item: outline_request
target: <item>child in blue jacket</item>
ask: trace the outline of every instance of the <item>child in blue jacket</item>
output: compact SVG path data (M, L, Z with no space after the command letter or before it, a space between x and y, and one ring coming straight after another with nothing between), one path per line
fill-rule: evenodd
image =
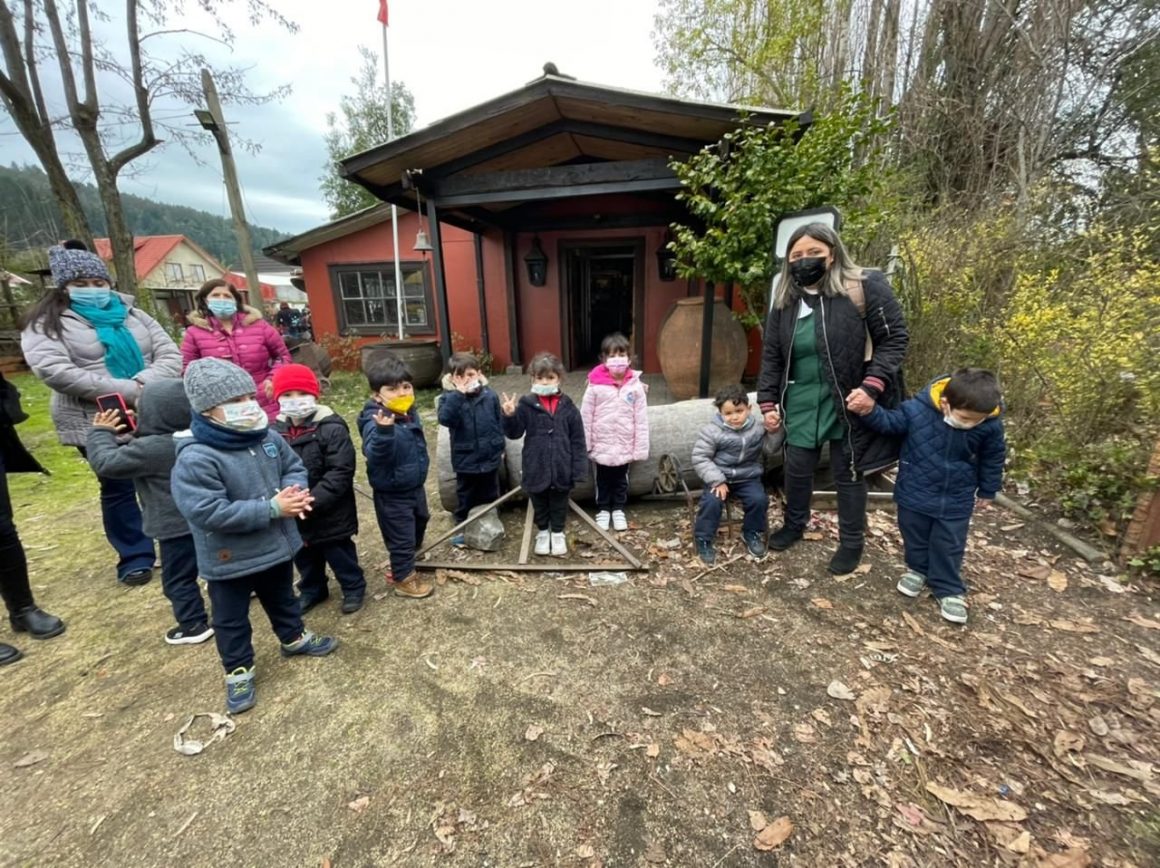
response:
M964 367L950 376L937 379L898 409L888 411L877 404L861 422L881 433L904 437L894 495L908 570L898 582L897 591L916 598L927 584L938 601L942 617L953 623L967 623L966 587L960 575L970 521L975 505L987 507L1001 487L1005 455L1005 442L1001 411L1001 395L996 378L990 371Z
M395 595L416 599L430 596L434 586L418 577L415 567L415 555L423 540L429 516L424 486L429 468L429 455L417 408L414 404L413 376L405 363L390 353L384 353L371 361L365 370L372 395L358 419L369 483L372 487L375 513L391 562L388 580L393 582Z
M438 419L440 424L448 428L451 451L451 463L456 475L457 507L453 515L456 525L465 521L473 507L493 503L499 496L499 468L503 455L505 443L500 403L496 393L488 387L486 377L480 372L478 360L470 353L460 352L452 355L449 361L449 370L442 380L444 392L438 399ZM465 538L461 532L451 538L452 544L462 546Z
M302 544L295 522L309 511L313 499L306 487L308 475L301 461L278 433L268 430L268 415L255 398L253 377L241 368L223 359L209 358L192 362L185 372L184 383L191 410L191 430L175 435L177 455L172 475L173 498L192 533L199 573L207 582L217 649L226 672L227 711L240 714L255 704L252 632L249 614L251 592L256 595L281 643L282 656L324 656L337 648L338 640L306 631L292 584L294 556Z

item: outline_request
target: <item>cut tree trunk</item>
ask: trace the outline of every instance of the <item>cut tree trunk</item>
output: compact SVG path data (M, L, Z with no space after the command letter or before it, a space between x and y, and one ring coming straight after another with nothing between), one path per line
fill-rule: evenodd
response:
M1151 548L1160 545L1160 488L1142 494L1126 531L1121 550L1121 557L1126 560ZM1154 449L1147 472L1148 478L1160 478L1160 439Z

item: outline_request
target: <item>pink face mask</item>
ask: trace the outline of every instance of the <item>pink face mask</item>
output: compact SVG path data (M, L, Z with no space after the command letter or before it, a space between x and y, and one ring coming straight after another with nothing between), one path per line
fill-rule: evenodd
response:
M622 374L628 370L631 361L626 357L619 356L606 359L605 364L609 371L615 374Z

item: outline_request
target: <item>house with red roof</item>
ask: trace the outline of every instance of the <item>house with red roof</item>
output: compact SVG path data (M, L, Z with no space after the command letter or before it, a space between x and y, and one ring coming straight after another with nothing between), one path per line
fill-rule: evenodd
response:
M228 276L228 270L215 258L195 242L183 235L160 235L156 236L135 236L134 241L134 260L138 285L151 289L159 306L167 309L177 322L184 322L184 316L193 306L194 295L206 280ZM95 242L96 253L111 264L112 252L109 238L97 238Z

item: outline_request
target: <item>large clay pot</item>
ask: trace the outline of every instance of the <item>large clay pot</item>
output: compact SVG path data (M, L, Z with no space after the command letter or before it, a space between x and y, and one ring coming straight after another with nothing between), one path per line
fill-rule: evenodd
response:
M407 365L413 375L413 384L415 388L430 388L439 382L442 371L442 357L439 344L435 339L408 339L404 340L385 341L361 346L361 362L364 373L369 363L376 355L388 352L397 357Z
M700 381L701 343L704 302L702 297L690 297L677 300L662 323L657 346L659 359L670 393L677 399L697 397ZM723 302L717 299L714 309L709 390L710 396L723 386L740 382L748 358L748 346L744 330Z

